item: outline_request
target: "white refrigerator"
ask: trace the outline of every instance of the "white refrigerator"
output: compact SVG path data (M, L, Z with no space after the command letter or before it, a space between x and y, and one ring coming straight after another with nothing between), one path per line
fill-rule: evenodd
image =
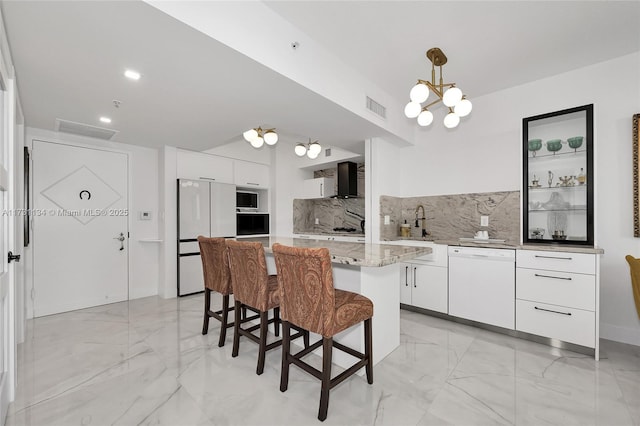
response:
M208 237L236 237L236 185L219 183L205 180L198 180L178 179L177 184L178 216L178 230L177 285L178 297L203 291L204 287L202 266L197 239L200 235Z

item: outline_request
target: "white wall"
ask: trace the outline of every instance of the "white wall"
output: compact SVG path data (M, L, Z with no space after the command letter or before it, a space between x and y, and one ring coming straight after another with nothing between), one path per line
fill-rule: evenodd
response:
M401 177L396 192L387 195L412 196L511 190L520 190L521 158L521 134L522 118L590 103L594 104L595 157L596 243L606 251L601 261L601 337L640 345L640 321L634 307L628 267L623 256L630 254L640 257L640 240L633 238L632 181L632 143L631 132L632 114L640 112L640 52L597 64L474 99L474 109L470 117L463 118L457 129L448 130L440 123L444 112L437 113L434 123L427 130L419 129L415 146L399 149L398 158L387 161L385 155L378 158L384 163L377 168L395 167Z
M129 193L129 230L130 234L129 245L129 298L133 299L157 294L159 280L158 273L160 244L139 242L143 239L157 239L159 230L158 225L159 209L158 154L157 150L143 147L106 141L27 127L26 132L26 142L31 149L33 139L84 146L105 148L127 153L129 157L130 174ZM152 219L148 221L140 221L137 214L141 211L152 211ZM28 279L27 290L28 295L33 285L32 274ZM28 319L33 316L33 305L28 303ZM33 253L29 249L29 257Z

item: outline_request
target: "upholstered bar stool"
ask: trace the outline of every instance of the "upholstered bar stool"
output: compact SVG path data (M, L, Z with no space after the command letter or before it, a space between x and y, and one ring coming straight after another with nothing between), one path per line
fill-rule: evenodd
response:
M368 383L373 384L372 339L372 328L373 304L370 299L355 293L334 288L331 259L327 248L298 248L285 246L276 243L272 246L277 269L283 330L281 380L280 389L283 393L288 387L289 367L292 363L321 380L321 392L318 419L324 421L327 416L330 390L364 366ZM333 336L364 320L365 354L334 341ZM293 325L321 335L322 339L308 347L295 354L291 354L290 337L290 327ZM333 346L358 359L354 365L332 379L331 375L332 353ZM300 359L321 346L323 347L322 372Z
M213 317L221 322L220 336L218 346L220 347L224 346L227 328L234 327L234 322L228 323L228 313L235 308L229 306L230 296L233 292L232 291L231 281L225 238L210 238L202 236L198 236L198 240L201 256L203 268L205 292L204 318L202 332L204 336L208 333L209 323L209 318ZM222 309L218 311L211 311L211 292L215 292L222 294Z
M259 354L256 374L260 375L264 372L265 352L281 345L281 340L267 344L268 323L274 323L275 335L279 336L280 321L279 316L279 295L276 275L269 275L267 269L264 248L260 242L243 242L228 240L227 244L231 277L231 283L234 294L235 304L234 339L232 357L237 357L239 350L239 340L241 335L259 344ZM246 307L259 314L260 322L245 329L241 327L240 311L241 307ZM274 315L272 319L268 320L268 311L273 309ZM259 328L259 336L251 333Z

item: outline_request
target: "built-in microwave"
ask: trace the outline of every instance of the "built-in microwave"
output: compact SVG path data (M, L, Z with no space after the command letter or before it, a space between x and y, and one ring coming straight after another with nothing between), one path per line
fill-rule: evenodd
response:
M269 234L269 214L265 213L237 213L237 236L248 235Z
M240 211L257 211L259 207L259 196L257 192L243 191L236 191L236 208Z

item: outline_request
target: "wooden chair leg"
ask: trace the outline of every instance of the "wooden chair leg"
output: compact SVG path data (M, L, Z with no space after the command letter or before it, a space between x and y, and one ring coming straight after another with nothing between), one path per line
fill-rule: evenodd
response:
M241 320L240 315L241 317L241 308L242 304L236 300L234 302L234 337L233 344L232 357L237 357L239 350L239 342L240 332L239 332Z
M281 324L280 317L280 312L279 307L275 307L277 308L274 308L274 332L276 337L279 337L280 333L279 334L280 328L280 322Z
M304 348L308 348L310 344L309 332L308 330L304 330L303 335Z
M242 320L245 320L247 317L247 310L245 306L243 304L242 309Z
M328 410L331 375L332 355L333 339L323 337L323 364L321 380L321 390L320 403L318 417L319 421L324 421L326 419Z
M211 290L207 288L205 288L204 301L205 301L204 310L204 318L203 322L202 335L204 335L208 334L209 321L209 317L210 303L211 303L210 298Z
M364 321L365 343L365 355L368 362L366 366L366 372L367 382L372 385L373 381L373 369L372 346L372 322L371 318Z
M259 345L259 349L258 362L256 372L257 375L261 375L264 371L265 360L268 328L268 311L260 312L260 328Z
M283 321L282 324L283 328L282 333L282 355L281 374L280 391L284 392L288 389L289 372L289 368L290 364L289 360L290 344L290 325L288 321Z
M224 346L226 338L226 333L228 321L229 305L229 295L224 295L222 303L222 314L221 327L219 341L218 346L220 347Z

